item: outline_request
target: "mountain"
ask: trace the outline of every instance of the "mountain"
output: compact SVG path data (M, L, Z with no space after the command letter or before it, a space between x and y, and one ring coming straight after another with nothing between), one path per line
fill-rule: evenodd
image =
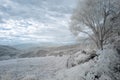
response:
M16 57L22 53L23 52L19 50L10 46L2 45L0 45L0 60L4 60L18 58Z
M64 44L57 43L47 42L42 42L40 43L26 43L13 45L13 47L15 47L21 50L26 50L31 48L42 47L40 48L47 47L54 47L55 45L55 47L63 45L66 45Z
M29 48L25 50L24 49L24 53L18 56L21 58L25 58L38 57L52 56L58 56L69 55L81 50L80 47L82 46L79 44L74 44L72 45L66 45L62 46L64 45L54 46L56 45L52 46L38 46Z

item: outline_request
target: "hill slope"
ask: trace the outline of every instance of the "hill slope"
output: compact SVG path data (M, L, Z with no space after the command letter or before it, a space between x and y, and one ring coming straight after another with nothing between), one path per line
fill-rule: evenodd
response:
M120 60L120 55L112 48L114 47L111 47L107 48L102 51L97 51L97 55L95 58L88 61L84 63L82 63L71 68L67 68L66 66L67 60L69 56L58 57L52 56L46 57L32 58L16 59L12 60L0 61L0 80L35 80L120 80ZM80 54L81 58L83 55Z
M9 59L18 58L16 57L22 53L23 52L19 50L10 46L0 45L0 60L4 60Z

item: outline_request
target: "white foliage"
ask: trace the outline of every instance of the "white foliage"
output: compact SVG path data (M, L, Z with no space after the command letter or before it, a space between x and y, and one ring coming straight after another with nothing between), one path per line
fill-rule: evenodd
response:
M93 59L91 59L88 61L85 60L88 59L89 55L90 54L84 54L80 52L80 51L75 54L68 57L68 56L57 57L51 56L44 57L38 58L34 58L16 59L12 60L0 61L0 80L37 80L120 80L120 71L119 73L120 65L120 56L113 48L113 46L109 47L109 49L107 45L103 51L97 51L98 56L97 56ZM66 63L69 62L68 67L70 68L66 68ZM82 63L78 64L79 61L83 61ZM74 64L75 66L72 65L70 64Z
M89 61L89 62L84 63L72 68L59 72L57 75L58 80L120 80L120 76L119 78L120 72L115 73L114 71L114 67L116 67L116 64L120 64L120 59L119 59L120 57L116 51L110 48L109 50L108 48L102 51L98 51L97 54L99 54L99 56L94 58L94 59Z

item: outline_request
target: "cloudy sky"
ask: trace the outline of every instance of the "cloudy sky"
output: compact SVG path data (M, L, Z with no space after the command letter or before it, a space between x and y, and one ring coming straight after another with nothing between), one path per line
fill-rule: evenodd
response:
M24 43L28 43L33 42L31 43L38 42L42 42L67 43L71 43L75 42L74 36L70 33L69 29L68 24L70 20L70 17L75 6L76 2L75 0L0 0L0 44L15 44Z

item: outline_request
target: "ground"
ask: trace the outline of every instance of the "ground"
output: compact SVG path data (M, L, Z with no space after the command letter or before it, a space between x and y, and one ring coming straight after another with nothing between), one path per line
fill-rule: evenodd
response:
M72 56L74 56L73 59L73 63L75 62L76 64L76 60L79 61L86 61L84 62L80 63L68 68L67 65L68 60L70 56L70 55L66 55L62 56L52 56L40 57L28 58L24 58L8 60L0 61L0 80L120 80L120 60L120 56L114 47L115 46L106 46L106 47L103 51L99 50L96 52L97 56L96 56L92 59L87 60L87 61L84 59L88 59L89 55L87 54L81 53L81 51L79 51L76 53L71 55ZM75 56L77 55L79 55L80 56Z

